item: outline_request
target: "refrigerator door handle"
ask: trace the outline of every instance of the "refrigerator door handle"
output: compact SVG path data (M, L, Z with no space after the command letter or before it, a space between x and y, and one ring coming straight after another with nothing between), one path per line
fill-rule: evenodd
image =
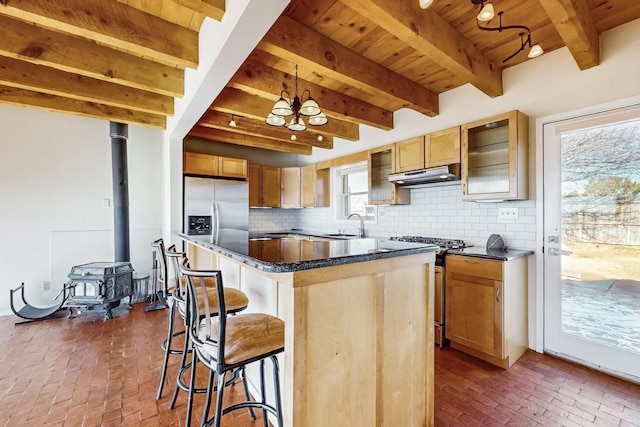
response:
M213 237L215 242L219 241L218 240L219 234L219 210L218 203L214 201L211 205L212 212L213 226Z

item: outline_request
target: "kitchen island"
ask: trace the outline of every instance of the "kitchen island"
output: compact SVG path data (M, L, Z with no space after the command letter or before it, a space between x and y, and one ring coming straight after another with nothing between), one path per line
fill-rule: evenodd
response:
M225 285L241 289L248 295L250 302L248 310L276 315L285 321L285 351L281 358L281 369L284 425L288 427L341 426L432 426L434 419L433 295L435 246L376 239L332 239L314 236L285 236L263 235L214 241L211 236L180 235L187 245L187 254L193 267L200 269L221 269ZM249 371L251 392L257 395L256 370Z

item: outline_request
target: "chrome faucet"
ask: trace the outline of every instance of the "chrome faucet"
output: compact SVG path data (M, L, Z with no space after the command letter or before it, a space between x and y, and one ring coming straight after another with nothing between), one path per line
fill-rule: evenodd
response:
M359 218L360 224L359 238L363 238L365 237L365 233L363 219L360 214L356 213L353 213L348 216L348 219L350 219L354 216L356 216Z

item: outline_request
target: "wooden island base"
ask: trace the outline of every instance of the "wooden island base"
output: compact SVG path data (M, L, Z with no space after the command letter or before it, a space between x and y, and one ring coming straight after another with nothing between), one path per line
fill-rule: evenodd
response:
M434 252L425 253L298 271L275 273L261 271L206 248L187 242L189 262L197 269L221 269L225 286L242 289L250 299L249 311L276 315L285 321L285 350L281 363L284 425L288 427L363 426L432 426L434 421L434 336L433 307ZM252 393L258 395L257 368L249 371Z

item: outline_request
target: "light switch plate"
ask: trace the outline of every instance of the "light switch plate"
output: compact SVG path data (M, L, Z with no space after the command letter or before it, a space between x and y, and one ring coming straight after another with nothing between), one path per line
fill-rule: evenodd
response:
M517 220L519 216L518 208L499 208L498 211L498 219L505 220Z

